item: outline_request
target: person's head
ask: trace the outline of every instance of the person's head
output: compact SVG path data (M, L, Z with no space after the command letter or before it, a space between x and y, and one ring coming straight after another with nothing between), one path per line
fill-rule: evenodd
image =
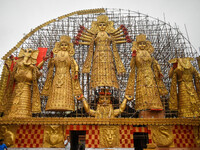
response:
M4 144L3 143L3 139L0 139L0 145Z
M67 140L70 141L70 137L68 136L67 135Z

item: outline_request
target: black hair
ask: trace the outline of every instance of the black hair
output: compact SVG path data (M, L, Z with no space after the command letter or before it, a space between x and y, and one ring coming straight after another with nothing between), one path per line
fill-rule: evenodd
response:
M2 139L0 139L0 142L5 141Z

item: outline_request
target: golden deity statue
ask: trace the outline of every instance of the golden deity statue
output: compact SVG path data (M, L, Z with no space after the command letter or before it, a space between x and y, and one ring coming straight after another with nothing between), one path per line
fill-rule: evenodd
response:
M178 110L178 116L181 117L199 117L200 115L200 97L199 99L200 93L200 85L199 81L200 79L200 75L197 70L193 67L190 61L194 59L192 58L175 58L171 60L168 62L173 64L169 72L169 77L172 78L171 84L170 95L169 106L171 110ZM177 84L178 86L178 94L177 91Z
M146 35L142 34L141 34L136 37L136 41L133 42L132 51L133 51L130 65L131 67L131 73L130 73L125 94L130 96L134 96L135 79L135 75L137 72L136 87L136 92L135 109L139 111L142 110L154 110L158 111L163 110L163 107L161 101L160 96L168 94L168 92L162 80L162 75L160 67L158 63L151 55L153 53L154 49L150 41L146 40Z
M8 66L8 70L10 71L9 81L7 89L5 92L4 99L5 108L4 113L6 117L20 117L18 118L31 117L33 113L37 113L41 112L41 107L40 96L38 87L37 82L38 79L41 74L38 69L43 65L44 61L42 61L37 67L36 65L37 61L37 57L39 52L38 50L26 49L21 49L17 59L16 62L12 56L14 66L12 71Z
M47 96L48 96L48 102L47 100L46 110L63 111L75 111L74 96L79 96L83 93L82 92L78 78L78 66L76 62L73 57L74 53L73 43L70 43L71 38L68 36L64 35L60 37L60 42L56 43L48 65L48 72L47 79L44 86L41 94ZM55 66L55 75L53 75L54 68ZM55 57L53 57L53 54L55 54Z
M117 49L116 44L124 43L129 42L131 41L130 37L127 35L128 33L126 28L122 25L117 29L114 29L112 21L108 21L108 16L104 15L102 15L97 17L97 21L93 21L91 29L89 30L82 26L81 25L81 29L76 37L76 42L75 42L78 46L78 44L89 45L89 49L88 52L83 68L82 72L85 73L89 73L92 66L91 77L90 86L93 88L104 86L111 87L119 88L119 87L115 72L115 66L118 73L119 74L123 73L125 72L125 68L122 62ZM80 43L79 40L83 40ZM111 51L111 47L112 45L112 49ZM115 63L114 65L114 61L115 59ZM94 50L95 47L95 52ZM114 60L113 58L114 55Z
M110 94L109 89L101 89L101 92L99 92L99 100L97 105L97 109L96 110L90 109L90 107L85 98L86 97L80 96L82 97L77 97L77 100L81 100L83 103L84 108L87 113L94 117L99 119L106 118L114 118L120 114L125 110L127 101L128 99L129 101L133 99L133 97L129 96L125 96L125 97L119 108L120 109L113 109L113 107L111 103L111 92Z

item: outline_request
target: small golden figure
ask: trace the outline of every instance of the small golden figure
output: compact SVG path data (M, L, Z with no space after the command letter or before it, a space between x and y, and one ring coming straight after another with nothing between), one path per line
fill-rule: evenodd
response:
M41 107L40 96L38 87L37 82L38 79L41 74L39 71L39 67L43 66L44 60L37 66L35 65L37 62L37 57L39 52L38 50L26 49L21 49L21 50L16 61L14 61L14 66L13 71L10 71L10 77L8 87L5 93L5 98L6 108L4 112L5 116L12 117L17 117L21 118L30 117L32 116L32 113L37 113L41 112ZM11 69L7 66L9 71ZM12 60L15 57L11 57Z
M82 92L78 78L78 66L76 62L72 56L74 55L74 50L73 45L74 44L70 43L71 38L68 36L63 36L65 35L61 36L60 41L55 44L55 48L53 49L53 53L51 54L51 58L48 65L48 72L47 79L44 86L42 91L42 95L48 96L48 102L47 100L46 110L61 111L75 111L74 96L79 96L83 93ZM53 76L53 72L55 66L55 76ZM53 54L55 54L55 56L53 59Z
M99 100L97 105L97 109L96 110L90 109L90 107L85 98L86 97L80 96L82 97L77 97L76 96L77 100L81 100L83 103L84 108L87 113L94 117L99 119L106 118L114 118L120 114L125 110L127 101L128 99L129 101L133 99L133 97L129 96L125 96L125 97L122 103L121 104L119 109L113 109L113 107L111 103L111 92L110 94L109 89L101 89L101 92L99 92Z
M137 72L136 89L136 94L135 109L139 111L142 110L163 110L163 107L160 99L160 95L164 95L168 94L168 92L162 80L162 75L160 67L158 63L151 55L153 53L154 49L150 41L146 40L146 35L142 34L141 34L136 37L136 41L133 42L132 51L133 51L130 65L131 67L131 73L130 73L125 94L130 96L134 96L135 76L136 71Z
M200 75L197 70L193 67L190 61L194 59L192 58L175 58L171 60L168 62L173 64L169 72L169 77L172 78L171 84L170 95L169 106L171 110L178 110L178 116L181 117L199 117L200 115L200 97L199 99L200 91L200 85L199 81L200 79ZM178 94L177 91L177 83L178 85Z
M88 52L83 68L82 72L85 73L89 73L92 65L91 80L90 84L92 88L94 88L103 86L119 88L118 82L116 76L115 69L115 65L118 73L119 74L123 73L125 72L125 68L122 62L117 49L116 44L131 42L131 41L130 37L126 34L128 34L127 30L122 24L118 29L114 29L112 21L108 21L108 16L104 15L102 15L97 17L97 21L93 21L91 29L89 30L82 26L81 25L81 29L76 37L76 41L75 44L79 45L77 44L89 45L89 49ZM94 57L93 55L94 47L95 48ZM79 42L79 40L81 40L84 42ZM112 51L111 48L111 44L112 46ZM114 55L114 59L113 61L113 57ZM113 49L113 54L112 52ZM114 62L115 59L115 64Z

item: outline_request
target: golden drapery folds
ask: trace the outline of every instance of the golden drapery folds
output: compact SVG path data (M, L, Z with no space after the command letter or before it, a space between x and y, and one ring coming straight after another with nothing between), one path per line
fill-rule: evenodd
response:
M128 38L130 37L125 35L127 35L127 30L123 25L123 30L122 32L122 27L115 29L114 30L113 24L115 24L111 21L108 21L108 16L104 15L102 15L97 17L97 21L93 21L91 27L91 29L89 30L82 26L77 37L76 38L77 40L81 40L84 42L80 42L76 41L77 44L82 44L89 45L88 53L85 62L83 66L83 73L89 73L92 67L91 76L91 80L90 84L92 88L100 87L105 86L119 88L119 87L115 72L115 65L116 67L117 73L120 74L126 72L123 64L120 57L117 49L116 44L126 43ZM94 52L94 48L95 46L95 50ZM114 56L114 61L113 59Z
M125 94L125 95L134 96L135 80L135 76L137 72L136 87L136 102L135 106L136 110L148 110L146 109L155 110L162 110L163 108L160 98L161 95L166 95L168 92L162 80L162 75L160 67L158 63L151 55L153 53L154 49L150 41L146 40L146 35L142 34L141 34L136 37L136 41L133 42L132 50L133 52L131 62L130 64L131 68L131 73L130 73Z
M171 60L168 62L173 64L173 66L170 70L169 75L170 78L172 78L171 82L170 97L169 104L169 108L172 110L178 110L178 116L181 117L196 117L200 116L200 97L199 99L200 91L200 84L199 79L200 81L200 75L197 71L192 65L190 61L194 59L192 58L175 58ZM178 86L178 94L177 91L177 84Z
M7 86L9 75L9 71L6 66L6 63L9 67L10 65L11 67L12 61L11 59L7 59L5 62L2 72L0 83L0 113L4 112L6 108L6 104L4 98L5 93L7 90Z
M6 108L4 112L5 116L8 117L13 117L20 118L31 117L33 113L37 113L41 112L41 107L40 96L38 87L37 82L37 80L40 75L38 68L34 65L38 62L36 61L38 54L38 50L26 49L27 50L21 49L21 50L18 56L18 60L17 60L13 62L14 66L13 70L11 71L10 69L10 74L9 79L8 86L4 96L4 100L6 104Z
M70 43L71 38L68 36L64 36L64 35L60 37L60 42L57 42L54 47L53 52L55 56L54 59L52 55L52 57L49 61L48 68L48 72L47 79L44 86L42 91L42 95L48 96L48 102L47 100L46 110L64 111L68 110L71 111L75 111L74 96L78 96L82 95L82 92L78 78L78 66L76 62L72 56L74 55L74 50L73 45L74 44ZM53 77L53 72L55 66L55 74Z

